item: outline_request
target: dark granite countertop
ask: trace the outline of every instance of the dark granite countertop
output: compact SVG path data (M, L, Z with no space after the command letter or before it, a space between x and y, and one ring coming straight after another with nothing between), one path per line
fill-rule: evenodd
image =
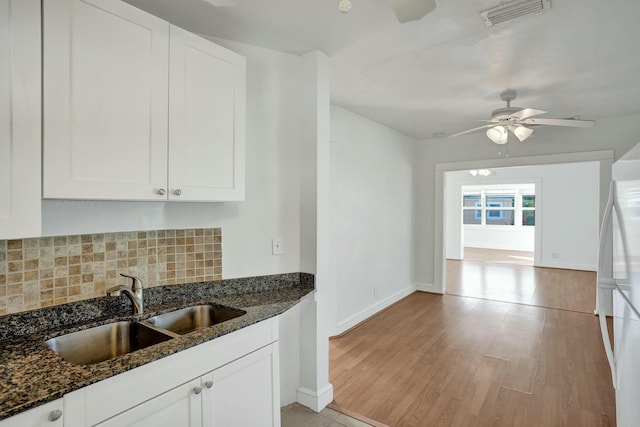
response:
M194 346L278 315L289 309L314 290L314 279L312 275L301 273L286 274L192 284L167 286L145 289L145 312L139 319L131 315L131 303L125 297L108 297L66 304L28 312L0 317L0 420L61 397L70 392ZM75 365L65 361L44 344L44 340L67 333L120 320L143 320L154 315L189 306L207 303L214 303L244 310L246 314L211 327L195 331L143 349L109 360L91 365Z

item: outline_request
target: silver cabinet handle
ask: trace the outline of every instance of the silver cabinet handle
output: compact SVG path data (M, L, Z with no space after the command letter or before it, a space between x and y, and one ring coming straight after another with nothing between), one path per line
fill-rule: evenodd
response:
M61 418L62 414L62 411L60 410L53 410L55 411L51 411L48 416L48 421L52 421L50 422L56 421Z
M180 189L177 189L173 191L174 195L179 196L183 193L182 192Z
M156 191L156 194L162 196L166 194L166 190L162 188L161 188Z
M207 389L211 389L213 385L213 381L209 380L210 381L205 382L205 386Z
M202 388L199 386L195 386L193 390L194 394L198 395L199 394L202 392Z

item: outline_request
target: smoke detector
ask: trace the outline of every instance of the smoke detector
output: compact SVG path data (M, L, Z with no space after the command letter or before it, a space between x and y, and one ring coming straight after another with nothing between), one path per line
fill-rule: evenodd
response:
M551 0L521 0L507 3L503 3L493 8L480 12L480 16L487 27L492 28L496 25L504 23L528 14L539 14L551 7Z

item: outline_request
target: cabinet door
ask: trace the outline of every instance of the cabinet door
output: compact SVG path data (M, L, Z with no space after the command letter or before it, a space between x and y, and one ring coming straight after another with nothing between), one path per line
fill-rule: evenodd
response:
M171 25L170 59L169 154L169 198L178 200L201 201L243 200L245 184L245 59L240 56L205 39Z
M0 0L0 239L31 237L39 235L41 226L40 147L41 132L40 117L41 94L40 27L40 0Z
M96 425L100 427L198 427L202 426L201 411L201 397L200 380L195 380L171 390L103 422Z
M267 427L280 426L278 347L276 343L263 348L216 370L202 378L203 390L203 427Z
M168 81L169 24L162 20L119 0L43 0L44 158L44 198L97 199L125 199L142 200L165 199L160 190L166 188Z
M45 404L29 410L4 420L0 421L0 427L63 427L64 423L63 412L63 399L58 399L58 400L51 402Z

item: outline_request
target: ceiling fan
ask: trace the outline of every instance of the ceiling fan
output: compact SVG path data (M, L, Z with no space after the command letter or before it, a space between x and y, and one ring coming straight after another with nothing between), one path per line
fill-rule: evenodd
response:
M435 0L389 0L396 17L400 23L404 23L419 20L434 9L436 5ZM351 0L339 0L338 8L341 12L346 13L350 11L352 7L352 3Z
M473 132L482 129L487 129L486 132L487 137L497 144L506 144L508 141L508 132L512 132L521 143L532 135L534 131L533 127L540 125L562 126L587 128L595 125L595 121L588 120L545 118L534 118L536 116L547 113L545 111L529 108L511 107L511 102L516 98L517 94L516 90L508 89L501 93L501 99L507 103L506 108L501 108L494 110L491 114L491 119L486 121L490 124L481 126L451 135L453 137Z

